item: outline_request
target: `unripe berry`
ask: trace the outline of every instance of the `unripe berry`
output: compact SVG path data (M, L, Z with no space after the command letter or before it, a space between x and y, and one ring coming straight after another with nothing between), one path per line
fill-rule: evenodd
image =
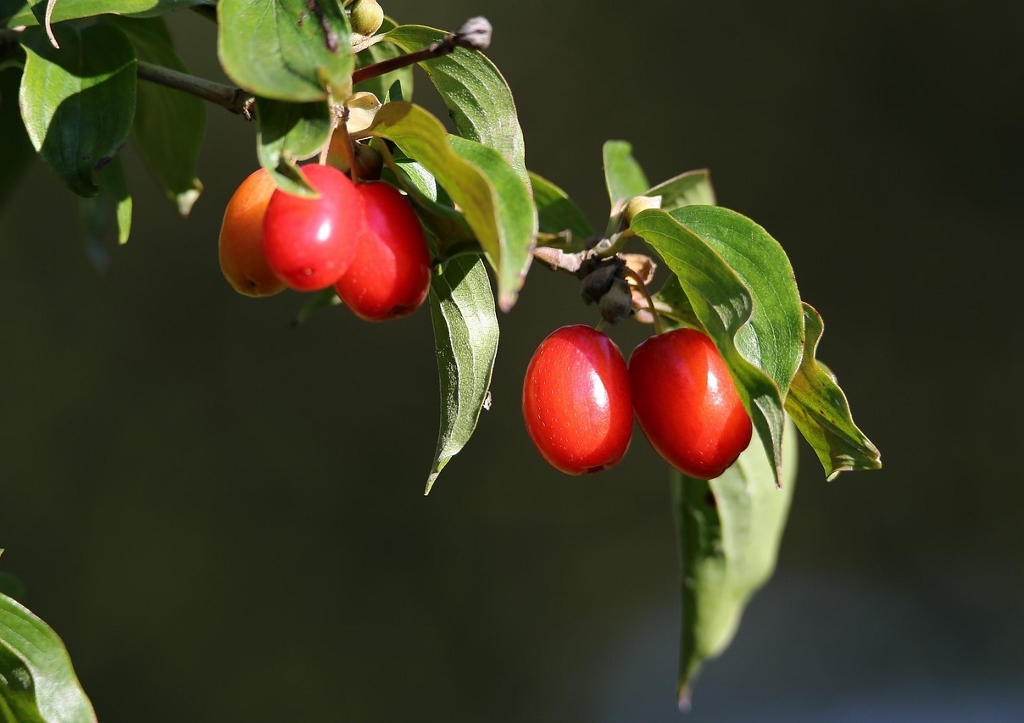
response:
M384 17L384 11L376 0L356 0L351 10L349 19L352 31L362 35L372 35L381 27Z

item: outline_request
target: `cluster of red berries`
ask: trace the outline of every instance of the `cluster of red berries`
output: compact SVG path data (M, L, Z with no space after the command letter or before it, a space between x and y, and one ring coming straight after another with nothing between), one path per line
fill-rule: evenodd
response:
M219 254L222 273L238 292L250 296L274 295L287 287L301 291L317 291L333 286L340 299L359 317L377 322L409 315L422 304L428 292L431 275L430 254L422 228L407 198L395 187L380 181L355 183L333 165L304 165L303 173L320 196L308 199L279 189L268 172L261 168L249 176L234 193L226 208L219 237Z
M558 470L575 476L608 469L623 460L631 439L634 416L655 450L674 467L693 478L712 479L721 475L750 443L753 427L728 370L712 340L694 329L679 329L652 336L636 347L627 364L619 348L606 334L584 324L558 328L543 341L533 355L526 372L522 405L528 434L544 459Z

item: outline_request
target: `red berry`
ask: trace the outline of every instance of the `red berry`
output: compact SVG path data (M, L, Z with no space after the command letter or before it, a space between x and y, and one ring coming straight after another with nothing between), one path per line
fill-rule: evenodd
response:
M357 189L363 199L365 211L365 225L359 239L355 257L349 269L334 285L338 296L358 317L373 321L395 319L410 314L422 304L428 292L431 278L430 255L425 236L409 201L395 187L383 182L359 183Z
M618 347L605 334L585 325L573 325L557 329L542 342L534 354L526 371L523 393L523 413L529 435L544 459L557 469L569 475L589 474L609 468L620 462L628 449L633 427L631 397L626 363Z
M270 199L277 187L271 175L265 169L260 168L248 176L236 190L226 206L218 241L219 259L222 273L236 291L244 295L256 297L273 295L283 291L285 285L268 266L263 248L263 218Z
M275 191L268 204L263 222L264 250L268 265L291 289L311 291L330 287L348 268L357 250L356 237L364 223L362 198L355 186L342 172L329 166L307 165L302 169L312 187L320 193L319 198L305 198L279 190Z
M752 434L752 425L727 368L714 343L704 333L691 329L679 329L648 338L636 347L629 361L628 370L635 414L641 428L656 451L677 469L694 478L712 479L721 475L749 445Z

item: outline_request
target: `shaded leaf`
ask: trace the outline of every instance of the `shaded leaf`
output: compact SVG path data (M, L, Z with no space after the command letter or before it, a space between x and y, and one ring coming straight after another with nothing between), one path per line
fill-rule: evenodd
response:
M521 181L529 188L529 178L525 162L525 145L514 102L509 86L495 65L479 51L458 47L450 54L419 63L442 98L460 134L498 151L519 175ZM419 25L401 25L386 33L386 41L400 47L407 53L422 49L435 42L440 42L446 35L445 31Z
M335 102L343 102L351 93L351 76L354 66L348 19L338 0L221 0L218 4L218 54L222 67L235 84L255 95L280 101L305 102L326 100L330 97Z
M825 470L828 479L832 480L842 471L881 469L880 452L853 422L846 397L830 371L816 359L817 350L823 331L823 321L814 308L805 303L803 307L807 340L801 366L792 383L784 406L808 442L814 449Z
M414 85L413 66L407 66L357 84L353 90L371 92L383 102L395 100L412 100ZM404 54L400 47L386 42L377 42L356 55L356 64L359 69ZM398 25L390 18L386 16L378 33L383 34L392 30ZM395 82L398 86L397 97L389 97Z
M649 188L649 184L642 169L632 155L632 147L630 143L624 141L608 140L603 147L603 162L606 185L613 213L617 211L618 205L638 195L645 195L645 191Z
M329 105L325 102L292 103L259 98L256 103L257 141L257 156L261 165L273 175L278 186L291 193L298 195L316 195L298 170L296 163L318 154L324 145L329 141L332 129L332 121Z
M460 209L496 273L500 308L507 310L513 306L529 262L537 221L528 190L501 155L491 149L463 138L448 135L440 121L419 106L404 101L385 104L377 114L367 134L393 141L408 157L417 161L434 177Z
M21 604L4 595L0 595L0 719L20 723L91 723L97 720L90 702L77 679L69 656L62 642L53 630Z
M710 481L692 479L672 469L673 504L679 537L681 566L682 612L678 695L681 708L688 708L694 680L704 661L723 652L732 640L749 599L771 576L774 570L793 492L797 466L797 440L793 424L787 421L784 438L782 484L780 490L773 485L774 467L761 445L753 443L723 475Z
M415 207L418 218L430 232L432 241L432 255L437 259L445 259L467 252L478 253L480 249L479 243L464 216L449 205L438 201L443 195L434 178L422 165L409 159L391 160L388 178L407 193Z
M643 195L652 197L661 196L661 210L668 211L691 205L716 205L715 193L710 180L710 173L706 170L694 170L682 174L659 184L647 190Z
M140 82L138 86L133 135L137 149L167 197L175 203L179 213L186 217L204 187L195 174L205 128L205 106L202 100L194 96L150 82ZM187 72L187 68L175 51L171 35L163 18L135 19L110 16L106 20L124 31L133 45L138 59L182 72Z
M35 156L35 151L29 139L21 117L18 105L18 91L21 80L21 70L17 67L0 68L0 140L0 204L0 208L16 190ZM0 53L0 65L4 62L6 56Z
M140 17L152 17L197 5L212 4L211 0L57 0L52 11L51 22L55 23L65 20L90 17L103 14L130 15ZM29 26L37 25L39 21L34 10L37 6L45 8L46 2L23 0L0 0L0 26L6 27Z
M582 250L586 241L594 232L586 217L561 188L535 173L530 172L530 177L534 200L537 209L539 224L539 230L543 233L559 235L566 241L558 247L567 252L577 252Z
M425 493L429 493L441 470L466 444L475 430L481 411L487 402L498 341L499 331L490 283L484 264L479 257L467 255L451 259L433 276L429 298L437 352L441 399L441 416L438 442Z
M23 32L23 46L26 50L26 62L19 100L22 115L30 140L44 162L76 193L82 196L92 196L99 190L94 175L96 168L114 156L126 140L134 117L136 92L136 61L134 49L125 34L111 25L96 24L87 26L58 25L53 28L61 47L55 50L40 27L28 28Z
M777 481L781 479L781 448L783 421L783 399L801 358L803 341L803 320L800 302L791 268L783 250L760 226L732 211L718 207L688 206L669 213L659 210L644 210L633 219L630 227L661 255L669 269L676 275L694 313L725 359L757 432L777 469Z
M128 188L120 156L118 155L97 172L99 191L95 196L80 199L79 212L83 228L83 238L88 255L98 269L105 269L110 264L105 239L112 236L118 245L126 243L130 234L133 204Z

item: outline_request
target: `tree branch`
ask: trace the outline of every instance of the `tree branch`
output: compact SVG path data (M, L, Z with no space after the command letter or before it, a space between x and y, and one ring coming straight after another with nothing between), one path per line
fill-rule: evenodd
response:
M220 106L233 113L240 114L247 120L253 120L252 109L255 98L241 89L194 76L140 60L137 67L137 75L141 79L190 94Z

